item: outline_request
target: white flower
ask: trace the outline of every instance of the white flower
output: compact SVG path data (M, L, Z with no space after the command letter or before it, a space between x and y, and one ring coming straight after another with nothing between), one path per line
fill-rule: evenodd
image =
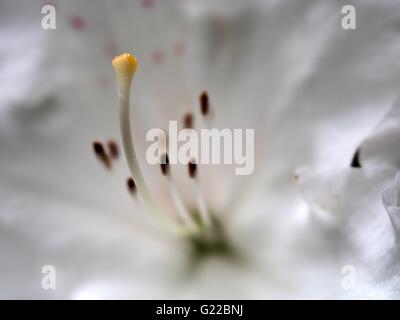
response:
M361 148L362 171L339 169L349 165L355 151L370 134L398 93L399 70L398 5L392 1L354 1L357 9L357 30L343 30L340 21L342 4L334 1L117 1L56 1L57 30L45 31L40 28L40 1L22 2L9 0L2 4L0 38L0 113L0 248L2 255L0 266L1 297L40 298L276 298L365 296L377 289L385 297L397 295L393 275L382 281L373 269L379 269L377 248L390 248L390 234L381 201L381 191L398 166L395 149ZM170 186L158 169L145 163L145 134L149 128L164 128L169 120L181 120L184 113L196 111L198 93L207 89L215 116L212 125L221 128L256 128L256 172L248 179L237 178L229 166L199 167L203 194L208 208L223 226L229 244L236 254L232 259L217 254L190 265L190 246L186 238L170 236L162 227L155 229L144 220L151 217L129 196L124 181L130 174L124 161L114 161L110 172L104 169L89 151L93 140L119 139L115 84L111 61L114 54L133 51L140 63L135 79L131 107L135 148L144 177L158 205L168 214L176 214L168 191ZM328 197L328 205L320 210L330 222L299 221L309 210L298 193L293 173L302 164L329 174L350 170L351 179L335 176L340 184L332 187L346 198L340 205ZM299 183L305 182L302 195L312 207L324 193L317 170L299 173ZM173 177L186 204L193 207L196 202L194 188L185 168L174 169ZM354 262L361 274L360 291L350 293L341 287L341 266ZM57 272L57 290L44 291L41 287L41 267L48 264L55 265ZM363 149L366 162L376 169L364 170ZM367 242L374 239L378 242L376 248ZM367 209L369 219L359 213ZM391 168L381 165L390 161Z

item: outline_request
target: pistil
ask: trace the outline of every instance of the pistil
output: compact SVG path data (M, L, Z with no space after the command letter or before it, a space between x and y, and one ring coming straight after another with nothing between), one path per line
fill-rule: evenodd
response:
M138 162L133 141L132 134L130 116L130 92L132 80L137 68L138 63L135 57L127 53L125 53L114 58L112 62L116 76L117 86L120 127L124 151L128 166L144 204L147 208L149 212L153 213L157 218L159 220L169 228L176 232L185 234L187 230L169 219L167 219L165 215L161 214L152 197L144 178Z

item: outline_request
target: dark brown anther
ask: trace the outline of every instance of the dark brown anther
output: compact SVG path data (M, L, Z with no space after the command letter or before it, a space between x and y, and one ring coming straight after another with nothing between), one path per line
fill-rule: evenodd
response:
M109 153L112 159L118 159L119 155L119 148L117 143L113 140L109 140L107 144Z
M190 178L195 178L197 173L197 164L191 161L188 164L188 170Z
M111 162L105 151L104 147L102 143L98 141L94 141L93 144L93 149L96 156L106 167L107 169L111 169Z
M127 186L128 190L131 193L129 194L135 195L137 188L135 183L132 177L128 177L126 181Z
M103 146L101 142L96 141L94 142L93 143L93 147L95 154L100 156L101 155L105 154Z
M169 174L169 158L167 154L163 154L161 157L160 166L162 174L165 176Z
M206 91L203 91L200 95L199 97L200 103L201 114L204 116L206 116L209 112L210 107L209 103L209 99L208 95Z
M186 113L183 118L183 121L184 129L192 129L193 127L194 118L192 113Z

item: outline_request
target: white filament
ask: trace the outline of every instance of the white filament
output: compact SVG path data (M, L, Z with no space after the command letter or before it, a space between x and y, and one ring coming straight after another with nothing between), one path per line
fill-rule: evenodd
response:
M168 176L169 188L172 199L180 217L186 226L192 231L196 231L199 229L198 228L195 222L191 216L182 200L182 199L169 173Z
M198 209L199 209L200 215L205 226L210 226L211 222L210 215L207 208L206 203L202 194L200 187L199 181L197 176L195 177L194 178L194 184L196 197Z

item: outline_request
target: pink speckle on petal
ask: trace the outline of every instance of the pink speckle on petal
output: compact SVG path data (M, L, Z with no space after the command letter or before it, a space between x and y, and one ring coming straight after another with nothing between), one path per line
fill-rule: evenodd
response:
M179 42L177 43L176 43L173 50L174 50L174 54L179 57L184 55L184 54L186 50L186 48L183 42Z
M42 2L42 6L48 5L52 5L52 6L56 7L56 1L54 0L45 0L43 1Z
M81 31L85 29L86 25L85 21L82 16L76 15L74 15L70 17L70 24L72 28L78 31Z
M164 63L165 59L165 57L164 53L160 50L155 50L152 54L151 59L154 64L160 64Z
M107 57L111 57L111 58L115 56L116 55L118 50L117 51L117 46L112 42L107 42L104 46L104 53L105 53Z
M97 85L101 88L108 88L110 86L111 82L110 78L106 76L102 75L104 76L99 76L97 79Z
M144 8L149 9L153 8L155 4L155 0L141 0L141 3Z

